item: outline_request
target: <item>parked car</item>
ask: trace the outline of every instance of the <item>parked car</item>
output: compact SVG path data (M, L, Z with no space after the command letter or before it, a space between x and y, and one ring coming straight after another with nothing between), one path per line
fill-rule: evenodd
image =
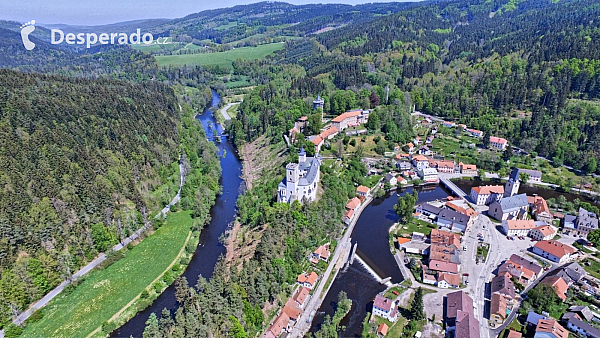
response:
M399 295L399 293L397 291L393 290L392 289L392 293L395 295Z
M511 240L511 237L510 236L506 236L507 239L510 240Z

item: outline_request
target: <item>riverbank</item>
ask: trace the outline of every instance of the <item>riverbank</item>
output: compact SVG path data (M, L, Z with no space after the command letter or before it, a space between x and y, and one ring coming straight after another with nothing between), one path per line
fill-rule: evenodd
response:
M78 286L72 288L53 300L35 316L36 321L30 321L24 329L21 337L75 337L106 336L121 322L125 321L152 302L152 297L156 297L184 271L191 254L185 251L187 243L196 243L199 235L189 236L193 223L190 212L171 213L163 225L137 245L122 253L123 257L104 269L92 271Z

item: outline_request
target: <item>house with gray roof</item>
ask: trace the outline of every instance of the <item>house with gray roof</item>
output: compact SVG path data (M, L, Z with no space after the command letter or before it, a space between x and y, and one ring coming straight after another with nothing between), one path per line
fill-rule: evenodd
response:
M529 207L529 205L526 194L520 194L514 196L502 198L500 201L495 202L491 204L488 211L488 215L499 221L507 220L512 219L523 219L527 214Z
M584 208L580 208L577 217L575 221L575 227L577 235L586 237L592 231L598 229L598 218L596 214L588 211Z
M566 320L567 328L572 331L577 332L578 334L587 338L600 338L600 330L584 321L579 318L575 315L576 316L568 316Z
M458 212L454 210L445 208L440 211L437 218L437 225L453 230L452 231L460 232L464 233L473 222L473 218L467 215Z
M576 313L579 317L579 318L583 320L588 321L592 320L594 316L592 312L589 308L588 306L572 306L568 308L568 312L571 313Z

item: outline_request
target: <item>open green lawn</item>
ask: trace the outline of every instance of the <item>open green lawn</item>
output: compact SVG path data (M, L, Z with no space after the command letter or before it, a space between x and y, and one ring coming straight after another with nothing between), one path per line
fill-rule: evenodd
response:
M85 280L70 293L64 293L53 300L42 310L43 316L39 321L28 324L23 332L22 337L86 337L114 315L138 295L168 268L172 261L177 257L187 238L192 225L192 220L190 212L170 213L165 224L136 246L126 252L124 257L105 269L91 272Z
M419 232L429 236L433 228L431 226L437 228L436 226L426 222L412 218L405 224L398 224L397 236L406 235L410 235L414 232Z
M395 291L399 294L398 295L402 293L404 290L403 288L396 286L394 286L385 292L384 297L394 300L399 297L392 292Z
M584 260L581 264L585 271L589 273L591 275L596 278L600 278L600 263L595 260L589 258Z
M193 65L207 65L218 66L224 68L232 68L232 62L239 58L243 60L251 60L260 59L284 47L284 43L273 43L251 47L243 47L223 52L180 55L156 56L156 59L159 66L174 65L172 66Z

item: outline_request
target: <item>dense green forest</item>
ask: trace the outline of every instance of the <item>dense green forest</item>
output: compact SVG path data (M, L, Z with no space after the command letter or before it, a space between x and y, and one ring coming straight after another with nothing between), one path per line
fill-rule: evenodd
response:
M3 211L0 217L0 318L3 326L13 314L17 314L75 272L78 268L152 220L151 215L169 202L177 192L179 183L178 155L188 174L182 194L181 206L194 212L200 225L209 220L209 210L218 191L219 165L214 146L204 138L204 132L192 115L183 117L175 110L177 100L173 88L154 82L136 84L106 79L87 80L50 75L26 74L4 69L0 71L0 164L0 176L3 188L0 192L0 207ZM199 194L191 186L206 186Z

